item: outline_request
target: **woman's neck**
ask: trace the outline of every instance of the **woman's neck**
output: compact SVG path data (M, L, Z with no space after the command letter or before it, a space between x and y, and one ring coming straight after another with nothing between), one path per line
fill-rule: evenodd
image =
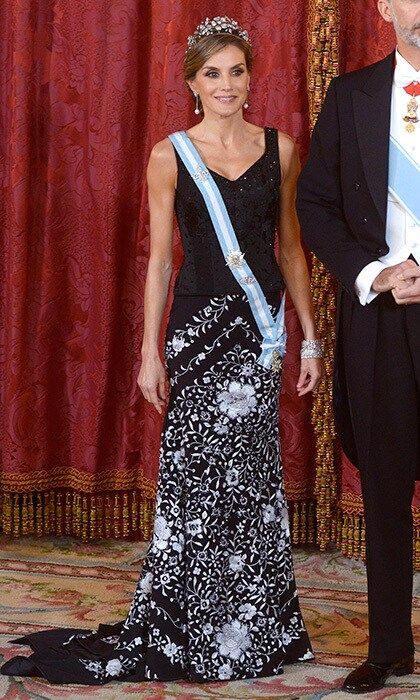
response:
M197 137L208 142L221 143L226 146L242 138L244 129L248 125L240 112L236 114L225 118L218 115L206 115L203 119L201 123L197 125L196 130Z

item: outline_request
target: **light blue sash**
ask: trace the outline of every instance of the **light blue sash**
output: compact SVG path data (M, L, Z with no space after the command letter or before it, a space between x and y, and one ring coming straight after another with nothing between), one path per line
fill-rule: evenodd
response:
M420 225L420 165L414 161L408 152L391 136L390 141L389 168L389 177L388 186L390 191L395 197L405 208L417 224Z
M280 365L279 359L284 357L286 344L285 313L285 293L283 294L279 310L276 319L272 314L259 284L252 272L242 253L227 210L220 192L215 182L186 132L182 131L173 133L169 137L172 143L200 191L207 207L220 245L227 264L246 295L262 337L262 351L257 362L268 369L279 370Z

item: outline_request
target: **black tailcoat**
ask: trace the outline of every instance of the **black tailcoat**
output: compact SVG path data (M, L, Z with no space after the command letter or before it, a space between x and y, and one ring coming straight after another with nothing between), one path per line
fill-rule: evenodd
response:
M354 464L361 468L367 462L373 405L373 385L376 348L378 305L376 299L364 307L360 303L354 289L355 279L363 267L390 251L386 241L386 228L391 97L395 52L377 63L332 80L312 137L309 157L299 179L297 206L303 237L309 247L338 280L337 317L337 340L334 383L334 407L337 426L344 450Z

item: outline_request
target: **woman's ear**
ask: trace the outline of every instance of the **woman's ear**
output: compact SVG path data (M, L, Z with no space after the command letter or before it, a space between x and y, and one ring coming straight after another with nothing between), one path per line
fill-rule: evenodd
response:
M188 86L193 93L194 95L196 92L196 91L194 87L194 82L196 81L189 80L191 81L186 81Z

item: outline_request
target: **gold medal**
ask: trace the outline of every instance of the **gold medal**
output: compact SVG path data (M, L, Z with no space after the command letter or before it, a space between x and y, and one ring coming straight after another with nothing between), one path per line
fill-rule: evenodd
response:
M271 368L273 372L280 372L282 369L282 358L280 353L278 350L274 350L272 356L272 363Z
M402 118L406 123L405 130L410 133L414 132L416 123L420 121L417 115L418 110L418 106L417 98L420 94L420 84L416 81L414 81L408 85L404 87L405 92L411 96L407 104L407 114Z
M415 96L411 96L411 97L407 105L407 115L403 118L406 123L405 130L408 132L413 132L415 129L415 125L419 120L418 115L417 117L418 105L417 100Z

